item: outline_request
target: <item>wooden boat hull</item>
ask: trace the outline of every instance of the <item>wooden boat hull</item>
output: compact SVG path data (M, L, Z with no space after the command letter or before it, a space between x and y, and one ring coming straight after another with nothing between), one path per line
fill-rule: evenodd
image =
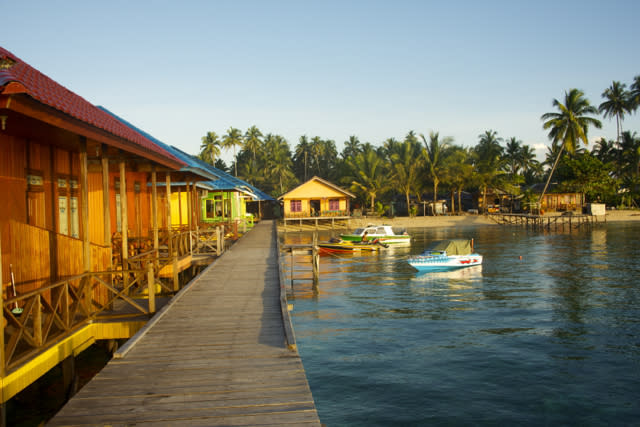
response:
M345 242L341 243L318 243L319 253L349 253L372 252L376 252L380 250L383 246L376 244L356 244L352 242Z
M367 241L370 242L376 240L376 239L382 243L389 244L410 244L410 236L406 235L393 236L373 235L367 235ZM342 240L347 241L361 241L362 236L350 234L346 234L340 236Z

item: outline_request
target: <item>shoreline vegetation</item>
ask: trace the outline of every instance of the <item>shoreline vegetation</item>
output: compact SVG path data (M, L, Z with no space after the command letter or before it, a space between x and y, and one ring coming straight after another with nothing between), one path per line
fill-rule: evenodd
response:
M387 224L394 227L411 228L429 228L442 227L473 226L500 226L488 216L480 215L466 215L419 216L411 217L401 216L392 218L380 217L367 217L351 219L349 228L353 229L370 224ZM634 209L632 210L607 210L605 218L605 222L631 222L640 221L640 210ZM316 226L311 224L305 224L301 228L299 224L293 223L288 225L286 231L290 232L320 230L330 230L332 225L319 225L316 229ZM278 227L280 231L284 231L284 227L281 223ZM546 214L545 217L559 215L561 214ZM346 229L342 226L336 226L335 229ZM602 217L598 217L599 222Z
M518 212L551 212L557 207L544 198L551 193L580 195L580 201L565 200L572 205L593 202L619 208L640 207L640 138L636 130L621 128L624 115L635 113L640 105L640 75L636 75L628 90L626 84L615 80L601 95L603 102L593 105L584 92L574 87L566 91L563 97L552 101L553 110L539 116L551 142L542 161L538 159L535 149L515 136L504 138L497 130L489 129L480 134L475 145L470 141L457 141L434 130L425 135L411 130L402 138L391 137L381 141L360 141L356 134L344 141L341 153L334 140L302 135L293 149L284 136L270 133L264 134L254 125L244 132L231 126L222 137L211 131L202 137L199 158L225 171L228 167L219 157L222 149L235 151L230 169L234 175L276 198L316 176L349 190L356 196L353 204L382 215L392 212L403 215L420 214L420 204L427 201L438 202L446 199L448 212L463 212L473 208L485 213L491 205ZM588 129L603 127L599 117L616 120L617 128L615 139L601 137L589 146Z

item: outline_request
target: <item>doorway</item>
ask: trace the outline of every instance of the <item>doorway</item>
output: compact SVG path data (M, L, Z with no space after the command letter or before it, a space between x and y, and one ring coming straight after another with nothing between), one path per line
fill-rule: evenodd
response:
M321 202L320 200L310 200L310 207L311 213L310 211L311 216L320 216Z

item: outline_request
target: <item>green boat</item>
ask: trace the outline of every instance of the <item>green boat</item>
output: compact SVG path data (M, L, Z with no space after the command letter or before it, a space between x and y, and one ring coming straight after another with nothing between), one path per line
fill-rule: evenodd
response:
M406 230L402 230L396 233L390 225L369 225L365 227L356 229L353 233L340 235L340 238L345 241L378 241L385 244L391 244L395 245L402 244L410 245L411 236L407 234Z

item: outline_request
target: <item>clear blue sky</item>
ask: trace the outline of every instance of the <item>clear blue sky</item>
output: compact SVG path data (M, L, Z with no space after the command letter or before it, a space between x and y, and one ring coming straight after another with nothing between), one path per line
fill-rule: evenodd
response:
M537 149L541 160L549 142L540 120L541 114L554 110L551 103L573 87L583 90L594 105L602 103L601 94L615 79L629 85L639 73L640 1L349 1L137 1L125 0L33 1L6 1L1 8L0 45L90 102L106 107L159 139L196 155L202 138L208 130L223 135L231 125L245 131L250 125L285 137L293 150L302 134L334 140L339 150L351 134L377 146L390 136L401 140L410 130L426 134L434 130L462 145L476 145L479 135L490 128L506 139L514 136ZM591 129L590 138L615 138L615 121L603 119L603 130ZM640 132L640 111L623 122L624 128Z

